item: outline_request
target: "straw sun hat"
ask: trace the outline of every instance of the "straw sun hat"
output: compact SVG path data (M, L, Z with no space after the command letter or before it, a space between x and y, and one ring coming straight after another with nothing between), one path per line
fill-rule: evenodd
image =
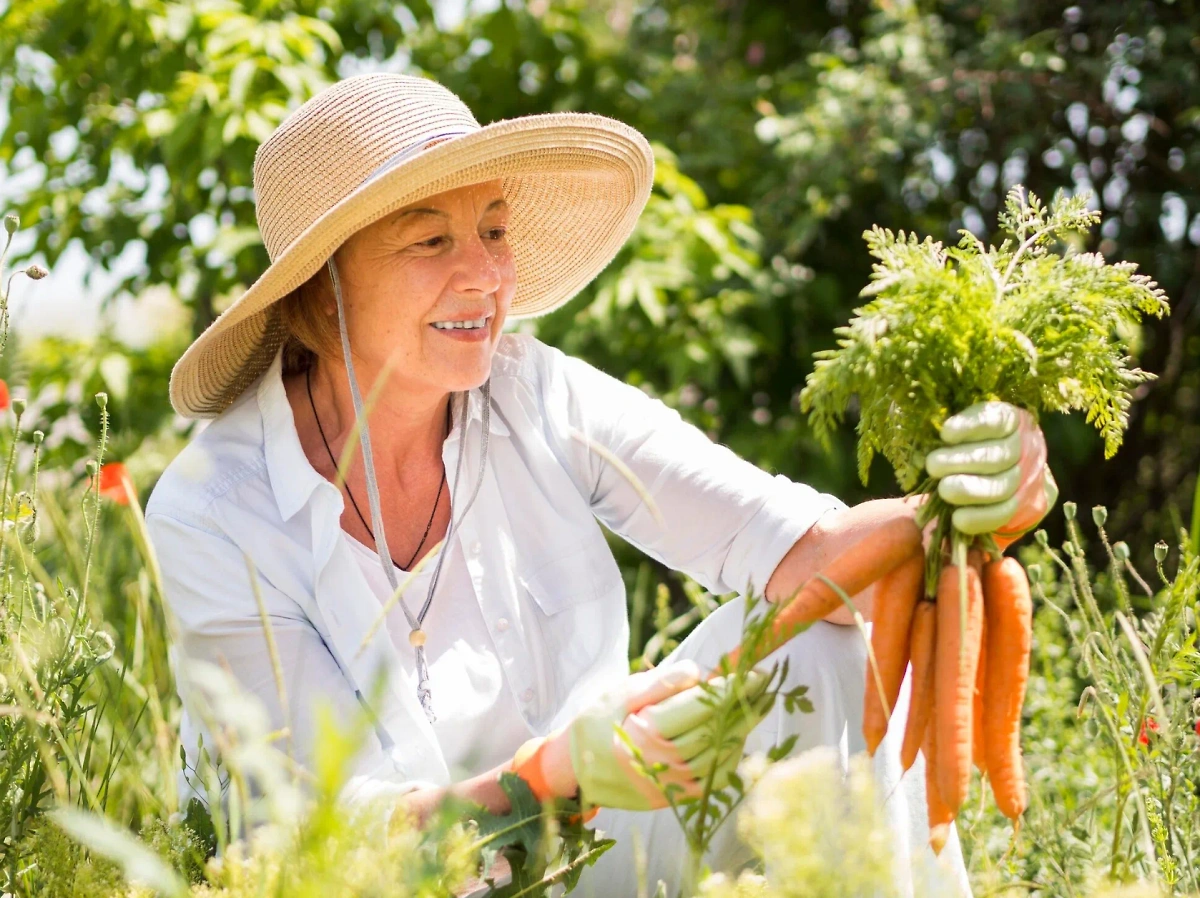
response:
M256 151L253 170L257 222L271 263L261 276L194 341L172 370L169 395L176 411L190 418L214 417L233 402L270 364L285 337L277 302L309 279L345 240L361 228L416 200L461 186L499 178L511 211L508 233L518 281L508 317L515 319L541 316L568 301L603 270L630 235L651 191L654 165L651 148L642 133L619 121L597 114L569 112L528 115L480 126L467 106L447 88L426 78L375 72L338 81L294 110Z

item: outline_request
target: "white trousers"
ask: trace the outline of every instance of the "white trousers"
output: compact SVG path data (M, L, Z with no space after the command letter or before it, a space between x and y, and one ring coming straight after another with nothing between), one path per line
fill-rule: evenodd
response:
M814 711L788 713L780 700L747 738L746 753L763 752L793 735L798 736L792 756L819 745L834 746L845 774L850 756L866 749L861 725L867 654L858 628L819 622L772 654L766 663L789 658L789 673L783 689L807 684ZM929 849L923 757L902 777L899 753L904 727L893 724L871 763L896 859L896 896L920 895L971 896L956 828L938 857ZM653 895L658 879L665 881L669 898L677 896L688 851L685 838L670 808L637 812L603 807L589 824L617 841L585 872L573 894L588 898L633 898L639 894L633 842L637 839L644 848L646 895ZM667 660L693 659L706 671L740 640L745 602L740 596L711 613L669 656ZM754 857L737 833L734 813L714 835L706 861L714 871L735 871ZM909 679L907 675L895 711L897 724L906 718L909 699Z

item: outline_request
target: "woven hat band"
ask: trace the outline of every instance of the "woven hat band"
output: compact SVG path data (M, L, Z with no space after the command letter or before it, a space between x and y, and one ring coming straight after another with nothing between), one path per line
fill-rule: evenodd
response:
M442 131L442 132L421 138L388 159L373 171L365 178L360 186L364 186L391 169L429 147L444 140L465 135L470 132L463 130Z

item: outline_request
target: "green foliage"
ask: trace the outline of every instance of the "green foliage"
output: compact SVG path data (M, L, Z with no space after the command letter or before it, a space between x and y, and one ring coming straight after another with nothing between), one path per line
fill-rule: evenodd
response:
M511 807L507 813L498 815L488 814L479 815L478 829L481 839L488 842L497 841L502 845L513 849L512 854L521 854L527 857L534 857L540 852L543 829L541 825L542 807L524 780L514 774L501 774L500 786L510 801ZM486 853L485 861L490 866Z
M576 885L585 867L593 864L616 841L603 838L594 830L583 826L578 802L567 800L551 802L544 807L534 796L527 783L514 773L501 773L500 786L510 801L510 810L504 814L493 814L480 807L467 807L464 812L475 823L483 870L492 870L497 856L502 855L508 862L510 875L505 885L497 885L497 878L489 875L485 880L491 887L491 898L545 893L550 887L561 883L569 890Z
M132 882L143 883L169 898L179 898L186 894L186 886L182 879L154 852L129 833L100 816L63 808L51 812L51 819L89 849L120 865L126 877Z
M1034 413L1082 409L1104 438L1107 456L1116 451L1127 423L1130 389L1154 376L1130 366L1124 351L1130 326L1139 324L1143 315L1162 316L1168 309L1162 291L1130 263L1106 264L1100 255L1067 250L1061 257L1053 252L1055 245L1099 218L1087 209L1087 196L1057 196L1047 211L1033 195L1013 187L1000 223L1013 236L998 247L986 247L967 230L956 248L877 227L864 234L876 262L871 284L861 292L874 298L839 330L839 349L822 351L801 395L801 408L810 413L816 432L825 442L858 397L858 469L864 484L876 451L891 463L903 489L912 490L921 480L925 455L939 444L939 431L944 418L982 400L1002 400Z
M44 430L49 443L44 450L47 463L53 468L74 470L79 477L94 450L92 435L99 431L100 413L98 406L80 403L82 399L104 391L108 396L109 456L125 461L146 444L159 466L165 460L153 440L168 440L163 449L172 450L169 440L173 433L173 412L164 389L171 367L186 345L175 333L146 347L137 349L125 346L109 335L89 342L51 337L32 342L17 341L11 350L18 357L11 363L12 371L28 389L29 405L25 428Z
M198 798L193 797L189 802L187 810L181 822L174 818L153 818L140 830L139 837L187 882L195 884L203 881L205 864L216 852L216 840L211 817Z
M162 696L173 694L160 622L148 611L145 581L133 583L129 595L134 601L132 630L114 630L100 613L92 576L100 556L102 505L96 474L103 462L107 432L107 394L96 396L100 437L87 464L88 484L52 498L46 480L61 488L60 458L43 471L48 451L44 432L22 430L29 418L37 418L30 403L14 402L15 414L2 420L4 473L0 491L0 765L0 814L6 836L0 844L0 890L20 894L88 894L113 879L111 867L83 859L57 870L51 865L68 853L59 830L44 816L54 806L65 813L77 808L140 822L144 813L173 813L173 755L161 755L166 743L159 735L176 723L163 708ZM55 565L42 550L52 541L62 550ZM7 308L9 279L0 307ZM178 846L170 837L157 843ZM71 494L68 508L58 500Z
M574 108L617 115L654 141L661 171L642 228L605 274L562 310L536 322L539 335L656 394L747 459L854 500L862 498L847 432L829 435L839 451L822 454L795 400L795 390L869 271L857 237L876 220L952 242L961 225L988 240L1008 186L1020 180L1042 195L1091 187L1102 197L1101 252L1149 266L1178 305L1170 319L1119 330L1132 355L1160 379L1137 385L1119 471L1103 466L1103 448L1079 415L1044 421L1063 495L1112 507L1110 530L1129 540L1125 558L1153 564L1152 540L1200 497L1200 339L1194 326L1196 171L1200 168L1194 2L1058 6L1022 0L994 4L818 3L798 18L793 3L713 4L655 0L636 6L583 0L505 4L439 29L427 4L351 0L245 3L180 0L131 5L83 0L13 0L0 13L0 63L9 112L0 147L20 210L37 231L20 249L55 262L73 239L102 266L145 241L146 263L120 286L168 285L194 308L197 328L265 266L249 192L251 155L260 135L325 82L366 65L424 73L456 89L484 122L522 113ZM181 825L173 792L179 712L165 659L166 627L129 508L99 509L100 550L84 552L86 466L101 417L88 396L110 393L111 449L147 487L179 443L166 425L165 373L177 350L101 366L122 348L22 343L0 361L10 385L28 384L30 405L19 436L3 418L19 490L37 501L2 508L31 551L7 538L2 606L75 593L89 574L84 618L114 639L114 653L82 684L91 752L80 764L113 819L137 832L189 880L239 828L193 800ZM1154 737L1131 778L1099 725L1099 707L1090 696L1078 722L1082 659L1102 638L1047 578L1046 593L1069 617L1041 605L1024 743L1032 774L1032 805L1011 853L1008 828L989 810L980 811L967 841L978 891L993 871L1020 893L1085 895L1095 870L1167 875L1179 808L1154 797L1154 774L1188 760L1186 719ZM407 889L441 861L431 849L384 864L346 838L316 860L303 849L260 846L219 868L198 894L259 895L279 886L281 864L323 886L322 862L379 875L344 885L388 894ZM42 814L4 821L7 857L29 877L17 893L106 897L122 892L117 866L82 850ZM632 591L660 631L633 651L657 658L717 603L654 561ZM9 712L13 780L37 769L39 737L72 793L86 807L86 792L49 728ZM804 886L746 878L737 894L802 893ZM41 487L33 482L33 428L46 432ZM1134 780L1150 795L1147 843L1132 793ZM1099 574L1093 590L1106 617L1120 600ZM1133 691L1121 719L1126 743L1136 739ZM1167 227L1168 210L1181 208L1185 230ZM68 747L80 723L59 719ZM613 543L627 569L643 561ZM1133 590L1135 615L1155 607Z
M632 7L609 0L534 0L475 10L451 28L437 22L428 3L337 0L237 3L173 0L145 5L76 0L19 0L0 13L0 70L11 73L10 121L0 140L18 207L37 234L20 248L56 261L71 240L110 271L146 241L146 263L117 289L164 285L194 307L197 328L262 271L266 258L256 234L249 184L254 130L335 77L370 67L434 77L462 95L482 123L536 111L584 110L617 116L668 148L713 210L726 205L753 224L758 273L749 284L702 260L691 292L649 274L667 321L653 326L638 301L577 320L601 289L598 281L565 309L536 323L537 331L624 379L646 386L708 432L762 467L813 483L852 502L890 489L886 465L877 465L868 488L858 482L849 431L837 435L835 453L822 453L794 395L870 272L857 235L877 221L953 243L961 226L988 240L1008 187L1019 180L1041 196L1092 188L1102 200L1099 251L1152 269L1181 312L1138 329L1136 356L1160 381L1139 385L1125 454L1151 460L1096 476L1104 445L1079 417L1054 418L1046 429L1061 491L1087 504L1107 503L1121 532L1162 533L1190 508L1200 461L1200 341L1189 312L1200 274L1194 264L1200 138L1193 2L1056 6L1026 0L946 6L923 3L816 4L708 4L682 0L650 0ZM641 248L637 258L672 260L680 254L670 239ZM711 315L737 325L728 357L742 359L734 372ZM677 576L656 565L653 579L670 581L676 612L684 609ZM696 323L690 307L724 293ZM167 130L148 134L143 115ZM619 279L625 255L605 273Z
M1005 882L1034 883L1047 894L1076 895L1089 888L1148 881L1167 894L1194 894L1200 887L1200 831L1200 706L1195 690L1200 678L1197 621L1200 617L1200 561L1183 533L1170 575L1166 567L1172 553L1163 553L1154 577L1144 578L1129 560L1128 546L1110 543L1103 507L1096 507L1094 540L1066 513L1068 538L1059 549L1052 547L1044 531L1024 555L1038 603L1032 671L1022 737L1032 801L1010 846L1007 826L994 807L973 801L961 821L976 880L1000 888ZM1094 568L1087 562L1089 543L1096 543L1106 562Z
M808 898L890 898L899 894L894 881L895 848L881 812L876 784L865 754L852 759L849 770L843 770L834 747L822 747L774 766L761 778L738 822L738 831L769 875L750 869L735 877L727 873L711 876L698 893L705 898L786 898L793 895ZM946 894L918 870L918 894Z
M34 247L54 263L72 238L81 240L87 253L111 260L133 241L145 242L145 267L118 285L136 292L155 283L171 284L195 306L197 328L207 325L225 293L252 282L267 262L256 227L250 186L254 150L292 108L335 79L343 54L365 54L378 41L394 48L404 31L396 15L397 3L364 0L333 3L214 0L171 0L142 4L107 3L102 0L14 0L0 15L0 67L15 74L8 117L0 143L0 161L11 163L20 149L45 169L40 184L17 201L22 218L36 227ZM413 18L432 18L426 0L413 0L402 7ZM189 226L206 235L195 242L186 240ZM162 181L156 186L149 175L156 170Z
M628 380L636 384L691 384L700 395L715 391L728 376L744 390L752 383L751 365L764 340L751 325L753 314L764 306L768 277L756 249L760 241L747 207L733 204L712 206L699 186L679 169L675 155L664 145L655 143L655 188L631 238L618 255L617 263L598 276L589 304L579 308L574 302L538 322L538 336L572 354L584 355L602 368L623 367L630 358L645 359Z
M708 874L705 857L716 833L740 806L765 769L764 763L736 764L740 770L718 777L726 759L742 751L745 732L742 721L749 710L745 687L749 674L764 658L783 602L766 603L765 596L751 591L746 595L739 652L735 666L730 667L727 656L721 659L720 674L733 688L720 689L707 679L698 684L704 693L701 701L713 710L705 725L705 742L717 757L697 797L686 797L679 783L664 783L660 776L666 765L647 763L634 742L618 727L617 734L631 750L636 768L649 778L661 793L685 836L689 857L681 887L681 896L690 896ZM808 688L804 683L784 691L789 668L786 658L766 669L767 685L755 701L754 713L765 715L778 700L783 702L788 713L811 713L814 707L806 695ZM792 736L768 750L765 760L776 763L791 752L798 738Z
M7 882L16 895L44 895L65 898L105 898L122 894L125 889L123 874L118 864L100 855L92 855L48 816L43 816L28 826L12 852L21 873L14 879L10 873Z

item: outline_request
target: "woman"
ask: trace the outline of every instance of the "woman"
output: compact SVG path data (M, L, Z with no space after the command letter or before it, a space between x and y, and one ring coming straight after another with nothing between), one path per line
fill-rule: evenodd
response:
M481 127L457 97L428 79L374 73L338 82L304 104L261 146L253 165L258 221L272 264L188 350L171 375L171 400L181 415L216 418L165 471L146 509L185 657L224 662L290 734L299 761L309 764L320 700L343 715L365 706L376 724L344 794L353 801L387 794L422 819L448 791L504 812L498 775L514 768L541 795L576 795L602 808L592 822L619 840L580 884L582 894L633 895L632 833L645 837L650 881L677 878L683 840L660 797L633 769L611 726L621 722L687 791L715 766L723 773L739 759L685 750L684 734L705 719L696 682L740 637L741 597L708 617L658 669L630 677L624 583L596 520L716 594L754 590L778 601L879 522L914 513L910 503L886 499L848 508L836 498L760 470L707 438L659 401L529 336L502 332L507 320L541 315L567 301L607 265L633 229L652 186L653 159L645 138L620 122L580 112L529 116ZM991 406L962 415L942 462L947 496L977 530L1025 531L1044 514L1049 500L1041 432L1011 406ZM796 751L824 742L840 746L843 759L859 748L864 656L859 635L840 611L775 653L790 660L790 683L810 685L814 714L763 713L749 700L743 727L747 751L796 735ZM894 732L875 757L902 863L924 847L923 772L919 765L900 783ZM284 704L265 647L258 601L265 605L283 669ZM605 452L629 467L654 497L661 523ZM742 850L729 826L715 845L715 863L733 862ZM204 730L186 717L182 742L191 752ZM379 628L375 621L401 585L402 597ZM945 852L965 884L956 841Z

